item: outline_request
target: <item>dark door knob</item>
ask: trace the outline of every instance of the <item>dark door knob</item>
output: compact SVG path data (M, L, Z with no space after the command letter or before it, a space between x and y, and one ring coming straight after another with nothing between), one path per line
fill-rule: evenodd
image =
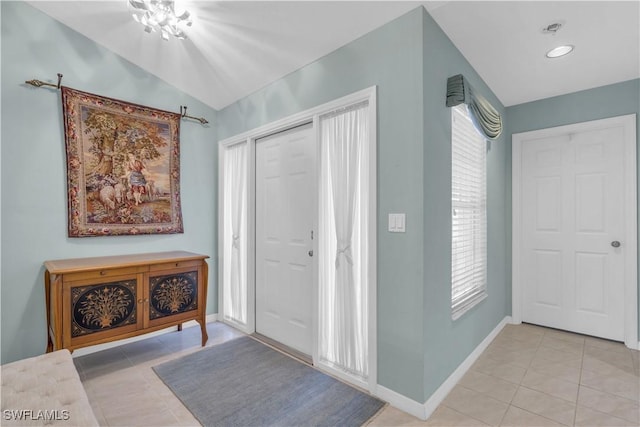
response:
M617 248L621 246L621 243L618 241L612 241L611 244L612 247Z

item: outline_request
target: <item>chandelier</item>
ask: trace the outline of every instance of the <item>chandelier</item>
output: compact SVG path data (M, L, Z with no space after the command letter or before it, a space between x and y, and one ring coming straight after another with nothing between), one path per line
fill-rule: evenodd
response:
M133 7L133 17L135 21L141 23L144 27L145 32L149 33L159 31L163 40L168 41L170 34L179 39L187 39L186 33L179 27L183 24L187 26L192 26L192 21L190 18L190 13L186 10L178 16L175 11L175 1L171 0L129 0L129 5Z

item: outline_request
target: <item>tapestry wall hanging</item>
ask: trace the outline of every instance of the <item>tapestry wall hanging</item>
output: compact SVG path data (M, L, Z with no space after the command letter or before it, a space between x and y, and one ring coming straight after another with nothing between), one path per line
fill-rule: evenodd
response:
M183 233L183 228L180 201L180 173L179 148L180 114L163 111L83 92L62 86L62 98L67 166L68 226L69 237L80 237L114 235L159 234Z

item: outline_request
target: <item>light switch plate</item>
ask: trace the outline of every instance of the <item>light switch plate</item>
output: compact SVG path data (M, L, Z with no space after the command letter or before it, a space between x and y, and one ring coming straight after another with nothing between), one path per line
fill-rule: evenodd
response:
M388 231L391 232L403 233L406 231L405 227L406 219L406 215L403 213L390 213L388 216Z

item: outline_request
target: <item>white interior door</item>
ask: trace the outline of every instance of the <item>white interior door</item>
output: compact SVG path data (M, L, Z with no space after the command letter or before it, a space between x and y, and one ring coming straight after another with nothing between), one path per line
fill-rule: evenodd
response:
M522 321L622 341L625 333L625 253L627 249L625 239L629 231L625 229L625 159L624 128L618 125L612 127L557 134L542 138L521 140L521 192L520 219L521 223L520 278L522 285Z
M308 355L312 355L312 314L313 252L312 232L316 219L317 180L315 176L316 146L314 128L310 124L261 139L256 143L256 331L262 334Z

